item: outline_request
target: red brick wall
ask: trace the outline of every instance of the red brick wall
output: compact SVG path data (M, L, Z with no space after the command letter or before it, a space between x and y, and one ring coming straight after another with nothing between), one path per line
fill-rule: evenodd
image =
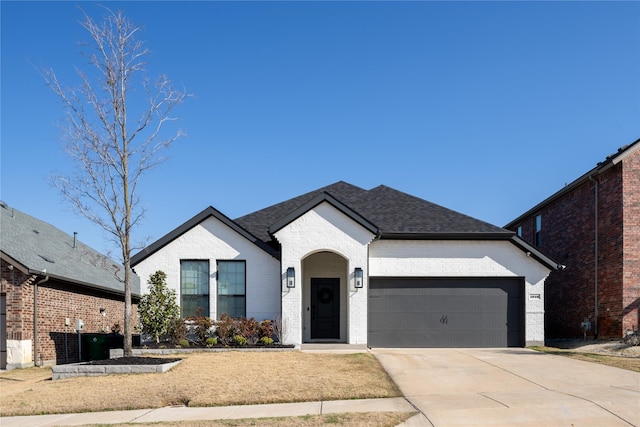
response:
M598 176L599 186L599 219L598 302L599 312L598 319L598 338L619 338L623 336L622 325L623 312L622 308L623 284L623 220L622 165L618 164Z
M623 324L623 332L629 331L640 330L640 208L640 150L623 161L623 185L624 193L623 200L624 212L623 216L624 230L623 244L624 250L623 265L623 279L624 283L622 304L624 313Z
M37 361L64 363L78 361L78 336L74 333L77 319L84 319L84 332L103 332L106 328L109 332L112 326L117 323L122 327L124 323L124 297L97 291L65 282L50 280L38 286L38 350ZM2 261L2 271L1 292L6 294L7 308L7 338L19 340L33 339L33 319L34 281L33 276L28 276L17 269L9 270L8 264ZM132 325L138 325L137 306L135 303L132 308ZM70 326L65 326L65 318L70 319ZM100 308L106 308L104 317L100 312Z
M595 211L595 184L589 180L548 204L540 210L513 227L514 232L518 224L523 226L523 240L534 243L535 215L542 214L542 242L539 249L561 264L566 265L566 269L552 272L545 283L545 334L547 338L582 337L581 322L587 317L595 329L595 237L594 233ZM623 169L621 163L596 177L598 181L598 220L599 224L598 247L598 338L620 338L623 334L623 320L632 315L625 312L623 305L623 209Z

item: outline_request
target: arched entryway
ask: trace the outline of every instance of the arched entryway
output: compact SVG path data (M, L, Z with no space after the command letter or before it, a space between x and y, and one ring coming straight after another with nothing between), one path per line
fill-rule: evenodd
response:
M347 342L347 322L348 302L347 293L349 280L348 271L348 260L336 253L327 251L322 251L311 254L302 260L303 295L303 342Z

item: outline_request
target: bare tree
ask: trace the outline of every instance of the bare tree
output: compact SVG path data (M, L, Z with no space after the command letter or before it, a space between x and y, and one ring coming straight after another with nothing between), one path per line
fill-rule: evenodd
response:
M136 26L120 11L116 12L106 9L107 15L102 23L96 23L85 13L81 24L89 33L90 41L83 45L83 54L88 60L88 71L76 68L81 83L75 88L64 87L50 68L43 72L46 83L62 101L66 114L62 127L65 152L74 161L75 169L72 173L53 176L53 183L70 203L84 216L104 229L121 249L124 272L120 280L124 283L125 301L124 334L124 356L132 355L131 294L131 233L144 214L137 192L140 180L144 173L165 160L160 153L182 135L181 131L169 134L164 131L165 124L176 119L171 116L172 110L188 95L183 91L175 90L165 75L152 82L147 76L145 60L149 53L143 42L136 39L140 28Z

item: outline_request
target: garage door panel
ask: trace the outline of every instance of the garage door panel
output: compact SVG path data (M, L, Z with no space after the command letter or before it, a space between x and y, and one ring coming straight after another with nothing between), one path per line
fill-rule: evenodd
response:
M476 279L403 279L371 278L369 294L369 345L373 347L499 347L523 345L523 279Z

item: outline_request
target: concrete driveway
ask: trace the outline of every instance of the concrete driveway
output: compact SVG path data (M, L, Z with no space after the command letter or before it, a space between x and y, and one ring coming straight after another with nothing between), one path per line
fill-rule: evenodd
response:
M620 369L527 350L528 349L375 349L371 351L399 386L406 398L422 413L405 424L409 426L562 426L566 427L607 426L640 426L640 374Z

